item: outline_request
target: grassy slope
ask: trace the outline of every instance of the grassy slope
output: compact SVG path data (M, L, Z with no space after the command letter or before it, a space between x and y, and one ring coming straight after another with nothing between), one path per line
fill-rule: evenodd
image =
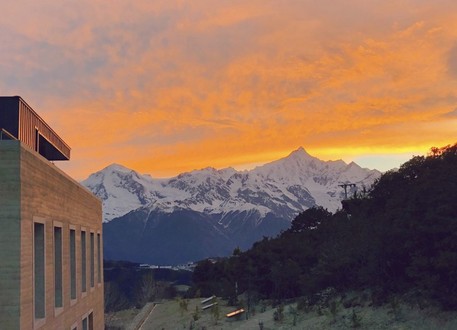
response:
M222 330L231 329L248 330L260 329L259 322L263 322L264 330L281 329L352 329L356 324L353 320L353 309L360 323L358 329L415 329L419 330L434 329L446 330L457 329L457 312L440 312L432 308L423 309L413 308L405 304L400 304L395 309L390 304L379 307L361 306L345 308L339 303L334 317L328 308L322 310L321 316L315 310L307 313L299 313L295 327L293 324L293 317L289 312L289 305L284 306L284 321L275 323L273 316L275 308L268 306L265 312L258 312L247 320L243 317L239 320L227 320L224 315L235 308L226 306L225 301L220 301L220 320L216 323L210 310L201 311L200 299L193 299L189 301L188 310L181 313L178 302L174 300L166 301L157 305L145 323L142 329L165 330L189 329L197 305L200 309L200 318L194 322L194 329L201 329L205 326L207 330L213 329ZM134 315L125 312L124 315Z

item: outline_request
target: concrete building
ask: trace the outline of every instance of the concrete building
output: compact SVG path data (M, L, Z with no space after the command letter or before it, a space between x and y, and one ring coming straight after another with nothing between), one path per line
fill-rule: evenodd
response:
M70 149L50 127L19 97L0 97L0 329L104 329L102 225L102 208L100 200L54 165L50 160L64 160L70 158Z

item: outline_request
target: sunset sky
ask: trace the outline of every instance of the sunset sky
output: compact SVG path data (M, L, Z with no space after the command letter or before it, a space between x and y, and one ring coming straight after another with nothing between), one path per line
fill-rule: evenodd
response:
M155 177L170 177L182 172L209 166L245 169L283 157L302 145L310 154L325 160L355 161L362 166L384 170L397 166L412 155L426 154L430 147L457 143L457 1L453 0L275 0L103 1L94 0L40 1L14 0L0 3L0 95L21 95L72 148L72 160L59 166L78 181L112 163L118 163Z

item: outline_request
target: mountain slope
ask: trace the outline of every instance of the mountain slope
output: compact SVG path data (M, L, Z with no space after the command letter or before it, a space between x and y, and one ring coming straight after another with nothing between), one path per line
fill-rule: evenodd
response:
M339 184L348 182L356 183L358 187L369 186L381 175L379 171L363 169L354 163L347 164L342 161L322 161L308 154L302 147L286 157L248 171L237 171L232 168L221 169L207 168L185 173L169 179L154 179L147 175L143 175L115 163L92 175L82 183L103 200L105 257L109 259L118 259L163 264L176 264L213 256L225 256L238 246L243 249L249 248L254 242L265 236L274 236L289 226L292 219L301 212L317 204L335 212L345 194Z
M342 161L322 161L309 155L303 148L299 148L286 157L248 171L237 171L232 168L217 170L211 167L181 174L171 179L154 179L147 175L143 175L117 164L111 165L89 177L81 183L103 200L104 220L106 222L141 207L164 212L171 212L181 209L190 210L207 214L224 214L236 211L258 210L263 216L269 213L291 220L298 213L317 204L333 211L340 207L343 191L338 185L347 182L356 183L359 189L363 186L370 186L380 175L380 171L363 169L354 163L347 164Z
M104 224L104 255L106 259L117 260L127 260L137 262L163 265L176 264L181 264L210 257L227 256L238 246L244 250L250 247L254 241L258 241L264 236L273 236L289 226L289 221L269 215L257 226L255 222L256 217L249 214L245 211L229 215L233 224L229 231L217 222L219 217L189 210L180 210L169 213L154 211L150 212L146 209L138 209L128 214Z

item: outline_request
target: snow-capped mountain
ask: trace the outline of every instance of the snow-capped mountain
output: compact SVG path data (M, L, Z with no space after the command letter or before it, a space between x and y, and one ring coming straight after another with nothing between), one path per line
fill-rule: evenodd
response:
M270 237L289 227L291 221L298 213L318 204L334 212L339 206L344 194L341 183L355 183L359 189L370 186L380 175L379 171L363 169L354 163L347 164L342 161L322 161L310 155L301 147L286 157L248 171L237 171L232 168L221 169L207 168L182 174L169 179L155 179L119 165L113 164L92 175L82 183L103 200L104 216L104 258L158 264L177 264L213 256L228 256L235 247L245 249L264 237Z
M104 220L106 222L140 208L169 213L179 210L189 210L209 214L219 214L223 223L224 216L232 212L251 211L258 211L260 220L270 213L276 216L290 220L300 212L315 205L322 206L333 212L340 207L340 202L345 193L338 185L342 183L356 183L359 190L364 186L370 186L380 175L380 171L364 169L354 163L347 164L341 160L335 161L322 161L308 154L303 148L299 148L286 157L248 171L237 171L232 168L221 169L207 168L185 173L169 179L154 179L147 175L141 175L135 171L116 164L111 165L92 175L81 183L103 200Z

